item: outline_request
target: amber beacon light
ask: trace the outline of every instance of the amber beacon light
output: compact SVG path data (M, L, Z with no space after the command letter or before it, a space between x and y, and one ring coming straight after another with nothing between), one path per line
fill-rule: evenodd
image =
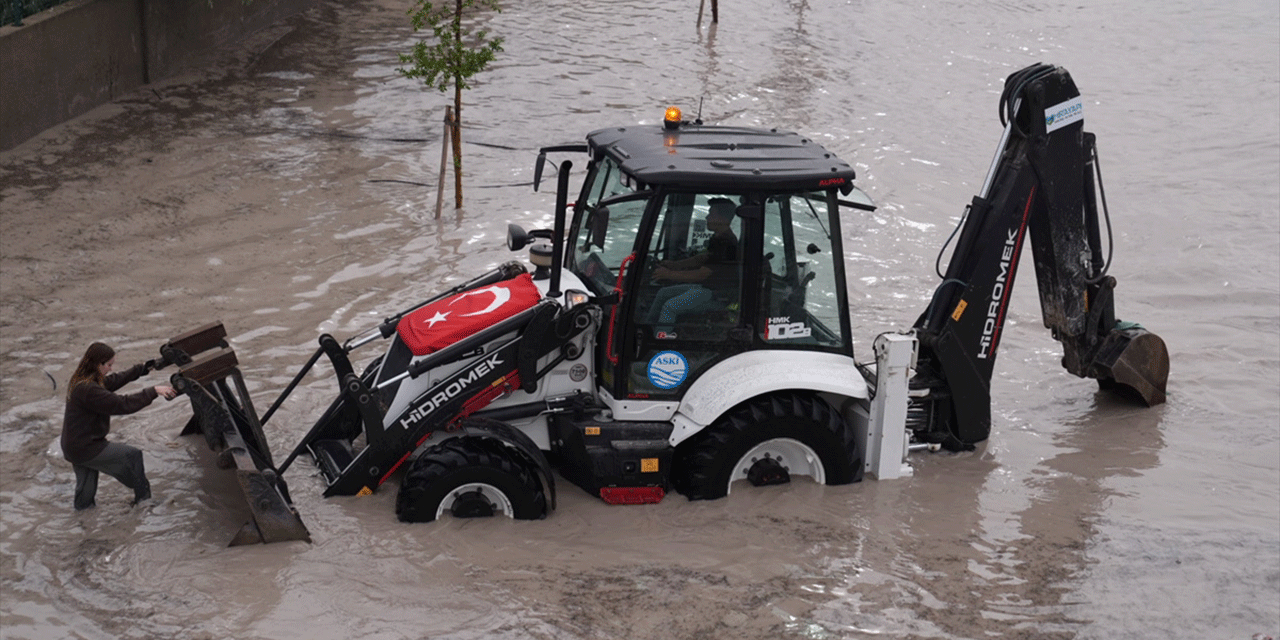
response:
M679 127L682 119L682 111L677 107L671 106L666 109L664 117L664 126L668 129L674 129Z

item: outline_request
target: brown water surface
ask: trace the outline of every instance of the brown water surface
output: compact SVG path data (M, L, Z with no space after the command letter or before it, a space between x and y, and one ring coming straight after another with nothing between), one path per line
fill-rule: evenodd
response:
M412 41L401 0L324 3L210 59L204 69L148 87L0 155L0 631L2 639L480 639L1245 638L1280 634L1280 47L1280 11L1272 0L1047 3L754 0L721 3L721 23L696 29L696 3L525 0L484 19L506 49L466 96L468 206L433 219L443 97L399 77L394 68ZM406 526L394 520L392 489L368 498L321 498L322 481L304 460L286 475L315 542L224 549L243 517L234 488L199 439L177 437L190 412L184 400L113 420L113 438L143 447L157 500L130 510L128 490L104 478L95 511L71 511L72 474L57 448L65 382L87 343L113 343L126 363L149 358L166 338L213 319L226 323L260 409L276 396L327 331L343 339L407 305L512 258L501 244L507 222L547 225L553 196L530 191L535 150L604 126L655 121L670 102L710 122L776 126L808 133L852 163L881 210L845 222L854 328L862 354L879 331L908 327L930 299L935 255L983 178L1000 133L996 102L1007 74L1039 60L1068 67L1084 94L1087 129L1097 133L1114 233L1118 313L1162 335L1173 359L1168 404L1147 410L1117 401L1060 369L1060 349L1041 327L1032 269L1023 269L993 383L993 436L974 453L918 455L913 477L836 488L797 483L694 504L675 494L654 507L611 507L562 482L559 509L545 521L477 520ZM328 370L309 376L268 427L273 449L288 451L335 393Z

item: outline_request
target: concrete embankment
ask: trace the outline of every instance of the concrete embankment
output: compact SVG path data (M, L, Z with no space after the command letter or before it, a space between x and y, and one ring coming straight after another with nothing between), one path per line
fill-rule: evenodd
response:
M46 129L150 83L169 77L211 50L252 33L314 4L314 0L227 0L174 2L162 0L75 0L24 19L22 26L0 26L0 150L10 149Z

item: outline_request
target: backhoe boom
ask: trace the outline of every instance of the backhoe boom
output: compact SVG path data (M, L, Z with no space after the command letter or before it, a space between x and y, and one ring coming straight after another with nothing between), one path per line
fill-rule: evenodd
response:
M1064 347L1063 366L1074 375L1098 379L1101 385L1137 397L1148 405L1163 403L1169 361L1163 341L1135 324L1116 322L1114 306L1115 279L1107 274L1097 202L1102 191L1094 135L1083 131L1083 102L1067 70L1039 63L1008 76L1001 102L1001 117L1007 127L981 193L969 205L948 267L930 305L915 326L921 339L920 369L914 386L928 389L927 425L921 430L954 449L986 439L990 430L990 379L1001 340L1017 267L1029 234L1044 324Z

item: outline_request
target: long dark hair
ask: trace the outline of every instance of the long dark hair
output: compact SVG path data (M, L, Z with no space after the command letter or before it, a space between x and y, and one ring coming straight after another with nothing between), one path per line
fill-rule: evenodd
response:
M109 346L100 342L94 342L89 346L68 383L67 396L70 400L72 390L80 383L85 382L102 383L104 378L98 366L113 360L116 352Z

